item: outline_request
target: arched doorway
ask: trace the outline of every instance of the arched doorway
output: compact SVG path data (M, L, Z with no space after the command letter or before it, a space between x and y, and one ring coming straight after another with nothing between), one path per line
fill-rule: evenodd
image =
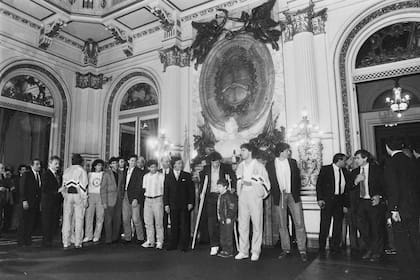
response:
M420 72L420 57L418 52L411 56L406 56L402 53L390 60L385 59L378 63L364 67L360 67L360 62L364 59L357 58L360 51L364 51L364 44L371 41L371 46L375 47L369 51L377 52L378 45L376 39L378 39L377 35L387 27L392 29L393 25L411 22L419 22L420 18L419 14L420 6L417 1L402 1L390 4L385 2L378 5L373 6L365 11L348 26L339 40L337 51L335 54L335 59L337 68L337 89L340 94L338 96L337 104L341 104L338 109L339 113L342 117L339 120L340 132L340 144L349 155L355 150L364 147L375 153L375 144L366 147L366 142L363 142L363 133L367 136L366 127L362 127L359 113L359 105L357 93L357 84L363 82L386 79L401 76L414 74ZM374 133L370 127L370 136L366 137L374 141ZM416 118L415 113L411 117ZM410 117L410 113L405 116Z
M113 89L110 98L109 104L113 104L108 109L107 116L113 116L108 120L107 129L107 146L110 145L106 152L106 157L113 155L118 155L127 158L132 154L141 155L147 159L155 157L148 144L148 139L155 138L158 136L159 118L159 90L152 76L145 72L134 72L122 78ZM108 126L112 127L112 133L108 134Z
M65 92L63 87L56 77L44 68L40 66L32 64L15 64L4 69L0 76L0 161L4 162L9 166L16 168L20 164L27 164L32 158L39 158L46 164L49 156L53 155L58 155L65 161L66 149L65 137L67 126L67 113L68 107Z

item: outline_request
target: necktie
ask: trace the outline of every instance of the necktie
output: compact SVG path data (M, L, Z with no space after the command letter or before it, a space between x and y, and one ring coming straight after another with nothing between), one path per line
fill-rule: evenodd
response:
M40 179L39 174L40 173L36 172L36 180L38 184L39 187L41 187L41 183Z
M360 182L360 198L364 198L366 195L365 180L364 180ZM364 167L361 167L361 174L364 175L365 175L365 172Z
M341 189L342 179L342 172L340 167L339 172L339 176L338 191L338 195L341 195L342 193Z

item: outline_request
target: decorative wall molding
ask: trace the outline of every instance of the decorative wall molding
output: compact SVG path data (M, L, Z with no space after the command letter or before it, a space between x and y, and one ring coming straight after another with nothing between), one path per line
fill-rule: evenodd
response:
M217 12L217 9L228 9L248 1L250 0L232 0L226 2L197 12L181 17L181 22L186 22L197 19L198 17L202 17L208 15L208 14L212 14Z
M346 72L346 56L352 42L355 38L358 33L368 24L374 20L389 13L393 12L397 10L412 8L420 8L420 0L409 0L392 4L379 9L373 12L360 21L351 31L345 40L341 48L339 59L339 73L341 85L341 90L343 109L345 136L346 153L351 154L352 149L351 144L350 119L349 106L348 87L352 85L347 85L347 80L346 78L348 74L352 74Z
M286 18L286 23L284 26L285 41L291 41L296 34L303 32L311 32L315 35L325 33L325 25L327 18L327 7L317 12L314 12L314 4L312 3L306 8L299 10L295 12L283 12Z
M165 31L169 31L173 28L175 24L175 19L174 21L173 16L162 7L158 4L147 4L146 9L156 17L158 18L161 24L162 29Z
M40 32L39 43L39 47L42 49L47 50L50 46L54 38L58 36L63 27L65 27L67 23L61 19L57 19L45 25L45 27L41 28Z
M32 28L38 30L39 30L43 27L41 25L22 17L8 10L0 8L0 13L22 23L27 25Z
M124 30L115 25L111 24L110 24L105 27L107 28L112 34L114 38L117 45L122 45L122 47L124 54L128 57L132 56L133 54L133 37L130 31L126 30Z
M356 83L364 82L374 80L389 78L405 75L408 75L420 73L420 65L414 65L416 66L411 66L407 67L392 69L390 70L380 71L364 74L354 75L353 78L353 82Z
M93 39L88 39L85 43L82 50L82 56L83 60L82 63L86 65L91 65L95 66L97 65L99 52L98 43L92 40Z
M103 74L100 74L96 75L90 72L84 74L77 72L76 73L76 87L84 89L84 88L101 89L105 83L112 80L112 77L106 77L105 78Z
M175 45L171 47L160 51L159 52L160 59L163 66L163 72L165 72L167 67L173 65L181 67L186 67L190 66L190 49L188 48L182 49Z

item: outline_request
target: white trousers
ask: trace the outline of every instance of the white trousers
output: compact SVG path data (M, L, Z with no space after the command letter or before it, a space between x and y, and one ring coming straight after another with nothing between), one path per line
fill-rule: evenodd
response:
M88 208L86 209L85 226L85 237L92 241L92 237L96 240L99 240L101 236L103 226L104 218L104 209L102 203L101 197L99 193L90 193L88 199ZM94 233L93 230L94 217L96 217L96 223Z
M82 244L83 236L84 217L85 211L83 200L80 194L64 194L63 211L62 237L63 246L67 247L73 242L75 246L79 246ZM71 240L73 235L75 240ZM74 227L72 225L74 219Z
M249 233L250 221L252 222L253 232L252 236L252 240L251 253L259 255L261 251L263 228L263 201L262 197L258 188L252 187L243 187L243 188L239 196L238 207L238 229L240 237L239 238L239 252L248 255L250 246L249 241Z
M146 230L147 237L147 241L153 244L155 243L155 227L156 229L156 238L157 242L163 244L164 239L163 218L163 210L164 212L163 203L163 197L156 198L146 198L144 205L144 218Z

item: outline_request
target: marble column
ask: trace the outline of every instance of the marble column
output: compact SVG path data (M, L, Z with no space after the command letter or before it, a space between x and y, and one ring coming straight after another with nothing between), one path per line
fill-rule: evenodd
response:
M183 98L185 87L183 84L185 81L185 77L184 72L181 67L189 66L189 56L186 49L185 51L176 46L161 51L160 54L161 61L163 65L164 76L164 80L160 111L160 127L165 133L169 141L177 146L183 145L184 125L182 122L182 113L188 109L189 102L183 102Z

